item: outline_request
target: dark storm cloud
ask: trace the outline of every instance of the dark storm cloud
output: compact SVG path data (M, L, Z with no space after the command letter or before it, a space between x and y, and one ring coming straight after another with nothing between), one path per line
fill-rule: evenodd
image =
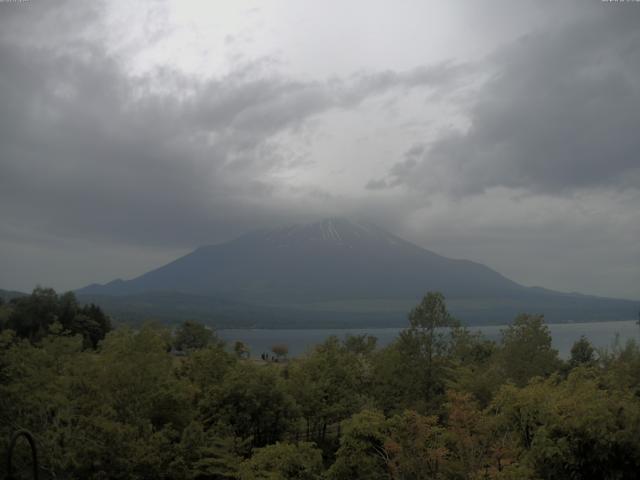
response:
M165 69L137 77L129 76L120 61L97 39L79 32L98 17L101 9L71 2L65 10L76 13L58 18L58 10L40 8L12 9L11 18L2 21L11 28L0 36L0 106L0 143L3 149L0 164L0 209L6 226L72 237L94 238L138 244L192 245L223 238L258 224L290 218L301 205L288 206L275 198L277 188L265 178L281 165L292 161L280 152L275 136L289 129L302 128L306 120L330 109L354 107L369 97L397 88L450 86L462 67L444 64L402 72L361 73L347 79L335 79L324 82L303 82L264 73L259 61L245 63L222 78L203 80ZM38 27L37 37L21 41L29 30ZM59 20L65 25L63 35L58 28Z
M453 131L441 137L417 155L415 148L408 151L403 160L390 169L388 177L369 183L369 187L386 184L391 187L401 184L428 193L443 191L457 196L481 193L488 188L501 186L539 193L562 194L584 188L640 188L640 137L637 132L640 121L640 11L636 4L618 8L603 3L572 23L556 30L530 34L492 56L486 66L494 73L480 90L469 112L470 128L466 132Z

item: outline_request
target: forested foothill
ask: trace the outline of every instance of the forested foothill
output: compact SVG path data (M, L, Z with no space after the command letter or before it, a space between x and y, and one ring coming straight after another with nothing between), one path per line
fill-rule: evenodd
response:
M541 315L521 314L503 332L501 342L492 342L462 327L450 316L441 294L430 293L410 312L408 326L389 347L379 348L371 336L331 337L301 358L287 358L285 345L274 346L277 362L261 352L249 352L245 345L225 346L210 329L195 322L185 322L175 330L151 322L138 329L110 327L109 318L96 306L79 306L72 294L58 295L49 289L36 289L32 295L0 304L0 436L5 440L18 429L31 430L37 442L42 478L103 479L330 479L634 479L640 469L640 348L635 342L596 351L584 337L575 343L568 360L560 359ZM16 464L26 471L31 458L22 443L16 452ZM3 463L0 478L7 474Z

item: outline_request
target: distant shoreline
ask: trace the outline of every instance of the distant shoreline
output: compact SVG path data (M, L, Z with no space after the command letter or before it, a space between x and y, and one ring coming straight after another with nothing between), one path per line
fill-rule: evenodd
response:
M342 339L348 335L370 335L376 337L378 346L382 347L391 343L405 327L357 328L283 329L251 328L222 329L217 330L219 336L229 344L239 340L249 346L253 356L258 356L263 352L269 352L274 344L286 344L289 348L289 357L295 357L303 355L333 335ZM572 344L582 336L588 338L595 347L608 349L613 348L615 341L620 347L629 340L640 341L640 328L635 320L625 320L621 321L568 323L547 324L553 338L553 347L557 349L561 357L568 357ZM489 340L500 341L503 329L507 328L509 324L478 326L467 327L472 332L480 332Z
M255 331L278 331L289 330L294 331L315 330L319 331L324 330L369 330L373 329L378 330L394 330L403 329L408 326L408 321L406 326L391 326L387 327L373 326L338 326L316 327L317 326L306 327L302 326L298 327L232 327L214 328L217 332L246 330ZM544 322L549 326L576 325L609 324L631 322L638 324L638 320L630 319L625 320L607 320L585 321L575 322L571 321L563 322ZM485 324L479 324L469 325L461 324L460 327L465 327L470 330L475 330L488 327L506 327L510 325L509 323L489 323Z

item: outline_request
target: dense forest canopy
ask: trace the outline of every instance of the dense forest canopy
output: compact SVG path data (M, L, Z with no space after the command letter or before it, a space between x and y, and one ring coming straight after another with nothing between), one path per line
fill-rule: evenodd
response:
M37 288L31 296L0 304L0 435L6 439L19 428L34 432L44 477L88 479L437 479L635 479L640 465L640 349L634 341L607 351L596 351L584 337L576 342L567 361L558 358L542 316L521 314L505 329L500 342L493 342L458 325L451 317L441 294L430 293L409 313L409 324L393 344L381 349L371 336L331 337L304 357L287 359L286 345L274 346L275 357L247 351L246 345L225 346L207 327L190 321L173 330L151 323L137 330L124 327L111 329L108 317L96 306L79 306L71 294L58 295L51 290ZM15 461L26 469L29 457L21 444Z
M49 333L60 332L81 336L85 347L96 348L99 343L111 329L111 319L95 304L80 305L72 291L59 296L52 288L36 287L30 296L14 297L8 302L8 306L0 311L0 329L6 328L14 331L18 337L25 338L35 344ZM0 300L0 309L4 302Z

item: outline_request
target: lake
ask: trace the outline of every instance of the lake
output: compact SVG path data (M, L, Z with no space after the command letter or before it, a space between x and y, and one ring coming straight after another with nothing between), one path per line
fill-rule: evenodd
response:
M221 338L230 343L240 340L249 346L253 357L259 357L262 352L271 352L271 347L276 344L284 344L288 346L290 356L300 356L333 334L342 340L347 335L372 335L378 338L378 346L384 346L392 342L397 336L401 328L362 328L360 329L227 329L219 330L218 334ZM617 338L623 344L629 339L640 340L640 328L634 319L628 321L558 324L548 324L552 337L553 347L559 351L561 357L568 358L572 344L583 335L590 340L595 347L602 348L607 348L613 345ZM469 327L470 331L481 331L488 339L499 341L501 337L501 332L507 325Z

